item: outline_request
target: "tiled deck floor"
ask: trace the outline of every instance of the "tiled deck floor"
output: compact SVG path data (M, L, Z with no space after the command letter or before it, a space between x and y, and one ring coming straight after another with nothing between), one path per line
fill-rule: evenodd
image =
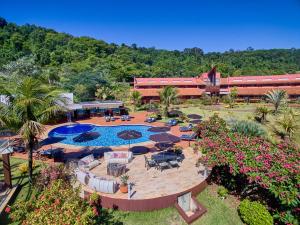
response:
M193 152L191 148L187 148L183 150L185 158L179 168L175 168L167 169L163 170L162 172L154 168L147 170L145 167L144 155L136 156L131 163L127 164L127 168L130 170L126 173L130 176L129 182L134 182L133 192L135 192L132 197L132 199L145 199L159 197L173 194L181 192L191 188L204 181L204 177L198 173L199 168L195 167L195 164L198 157ZM119 181L119 179L111 176L106 175L106 169L107 163L102 159L102 163L91 171L93 173L100 176ZM124 194L119 191L114 194L106 194L102 193L100 194L114 198L128 198L127 194ZM146 155L149 157L154 153L150 153Z

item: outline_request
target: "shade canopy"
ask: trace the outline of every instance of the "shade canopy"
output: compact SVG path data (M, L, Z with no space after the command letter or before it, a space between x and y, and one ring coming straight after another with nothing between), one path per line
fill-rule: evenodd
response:
M139 155L148 153L150 150L148 147L142 146L133 146L135 147L131 147L130 150L133 154L134 155Z
M161 133L159 134L154 134L149 137L150 140L157 142L162 142L175 143L180 141L180 138L176 136L166 133Z
M8 140L0 140L0 155L9 154L13 152L13 147L11 146L10 145Z
M138 131L134 130L125 130L123 131L118 133L117 136L120 138L124 140L131 140L136 139L142 137L142 133Z
M195 124L198 124L203 121L199 119L194 119L196 120L192 120L188 122Z
M96 132L85 132L87 133L83 133L79 135L74 138L73 137L73 141L78 142L84 142L93 140L97 139L100 135L100 133Z
M184 113L181 112L183 111L176 110L172 110L168 112L169 115L174 116L178 116Z
M203 117L201 115L195 114L188 114L187 117L191 119L200 119Z
M174 146L174 143L166 142L159 142L155 144L155 147L159 149L161 151L163 151Z
M148 131L155 132L165 132L170 131L170 127L166 127L164 126L162 127L152 127L148 129Z

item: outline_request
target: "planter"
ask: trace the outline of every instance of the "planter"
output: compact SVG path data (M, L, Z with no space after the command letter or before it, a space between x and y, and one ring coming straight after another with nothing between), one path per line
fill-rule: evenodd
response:
M120 185L120 191L123 193L128 193L128 185Z

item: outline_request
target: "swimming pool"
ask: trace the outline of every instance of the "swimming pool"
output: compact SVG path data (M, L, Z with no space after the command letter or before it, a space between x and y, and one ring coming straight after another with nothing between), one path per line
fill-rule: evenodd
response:
M147 130L152 126L142 125L129 125L107 126L100 126L89 124L75 124L73 125L68 125L62 126L55 128L48 133L49 138L56 138L58 141L60 143L79 146L102 146L106 147L109 146L113 146L128 145L129 141L117 137L118 133L125 130L134 130L138 131L142 133L142 137L134 140L130 140L130 144L134 144L149 141L149 136L155 133ZM82 142L77 142L73 140L73 139L81 134L88 132L99 132L100 136L93 140Z

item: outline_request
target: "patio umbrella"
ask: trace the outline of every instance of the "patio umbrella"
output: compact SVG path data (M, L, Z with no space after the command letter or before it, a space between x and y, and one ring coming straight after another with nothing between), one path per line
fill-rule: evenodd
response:
M161 151L162 151L174 146L174 143L164 142L159 142L155 144L155 148L156 147Z
M182 111L176 110L172 110L167 113L171 116L178 116L184 113L180 112Z
M200 119L203 117L197 114L188 114L187 117L191 119Z
M124 140L128 140L129 142L129 150L130 148L130 140L137 139L141 137L142 137L142 133L135 130L125 130L120 132L116 135L120 138Z
M198 124L203 121L200 119L197 119L189 121L190 123L194 124Z
M73 141L78 142L84 142L93 140L97 139L100 135L100 133L96 132L85 132L87 133L83 133L79 135L74 138L73 137Z
M165 127L152 127L148 129L148 131L155 132L165 132L170 131L170 127L167 127L163 126Z
M155 142L162 142L175 143L180 141L180 138L171 134L165 133L161 133L159 134L154 134L149 137L149 139Z
M133 154L134 155L139 155L148 153L150 150L148 147L142 146L135 146L130 149L130 150Z

